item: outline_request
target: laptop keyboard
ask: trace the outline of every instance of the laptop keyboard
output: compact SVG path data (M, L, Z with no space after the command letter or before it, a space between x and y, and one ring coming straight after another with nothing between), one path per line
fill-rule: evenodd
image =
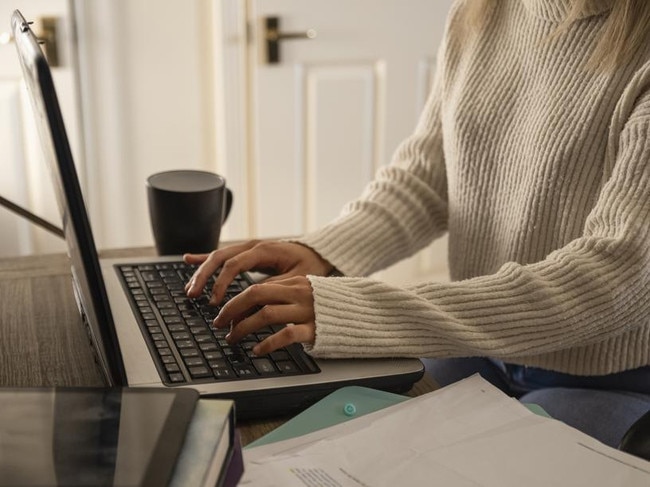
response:
M208 305L208 297L214 283L214 276L206 285L203 296L192 300L185 295L184 287L196 270L196 266L186 264L182 262L151 264L117 265L118 272L129 295L132 306L163 381L167 385L276 377L320 372L318 367L299 344L294 344L260 357L253 356L252 347L285 325L273 325L248 336L236 345L229 345L224 338L229 329L215 329L211 324L221 308ZM250 282L244 275L240 275L230 284L224 301L231 299L249 286Z

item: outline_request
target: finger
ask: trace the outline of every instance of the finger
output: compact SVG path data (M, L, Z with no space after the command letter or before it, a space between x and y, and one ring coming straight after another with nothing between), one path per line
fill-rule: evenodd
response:
M205 253L206 254L184 254L183 257L183 261L187 264L197 265L202 263L208 258L209 254Z
M222 252L214 251L203 261L191 277L190 281L186 284L185 289L186 294L190 297L197 297L201 295L206 284L215 271L220 267L221 263L227 257L224 257Z
M233 298L224 305L214 321L214 326L218 328L222 328L234 321L239 316L245 315L254 308L272 304L286 304L292 302L291 296L291 292L287 286L264 283L262 284L255 284L249 287L237 296Z
M199 265L203 263L208 258L210 254L183 254L183 262L190 265ZM191 289L192 279L185 284L184 289L186 293Z
M261 308L251 315L233 326L230 332L226 337L228 343L233 344L238 342L247 336L269 325L274 325L298 322L300 323L309 319L309 315L308 310L303 310L298 306L293 304L285 305L267 305Z
M278 283L286 280L292 277L303 275L300 270L292 270L287 272L280 275L275 276L271 276L264 279L265 284L266 283L272 283L270 282Z
M310 323L291 325L286 326L281 330L273 334L258 344L254 346L252 350L254 354L258 356L267 354L293 343L306 343L313 344L315 339L315 326L313 322Z
M275 268L277 256L265 246L256 246L248 250L240 253L232 257L225 261L212 289L212 294L210 302L213 305L218 305L224 298L228 287L232 282L240 273L255 269L266 267Z
M235 245L216 250L208 254L185 287L186 294L190 297L197 297L201 295L204 287L210 278L225 261L235 255L257 244L257 241L251 241L243 244ZM199 255L206 255L204 254L196 254Z

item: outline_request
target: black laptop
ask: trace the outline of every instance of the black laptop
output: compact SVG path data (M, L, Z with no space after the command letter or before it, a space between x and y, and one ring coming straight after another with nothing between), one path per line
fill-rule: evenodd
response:
M277 329L270 328L251 335L236 346L228 346L222 332L210 326L217 310L207 304L207 297L187 299L182 288L195 269L183 263L180 256L168 257L105 260L98 257L49 67L32 30L18 10L11 15L12 30L37 124L43 150L53 181L71 261L74 293L100 366L110 386L191 387L203 395L235 399L238 417L262 417L294 412L307 406L343 385L359 385L395 392L405 392L424 374L420 360L395 358L328 360L314 359L304 352L301 345L295 344L263 357L254 357L251 348ZM249 275L241 274L227 290L232 297L252 283Z

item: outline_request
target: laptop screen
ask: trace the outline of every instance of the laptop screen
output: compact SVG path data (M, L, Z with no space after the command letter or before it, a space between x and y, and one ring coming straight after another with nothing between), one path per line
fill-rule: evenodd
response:
M94 346L99 364L111 386L127 385L124 367L110 310L95 246L82 194L49 66L33 32L20 12L16 9L11 18L12 29L45 158L54 186L55 194L60 211L71 264L75 297L81 312L87 322L89 333Z

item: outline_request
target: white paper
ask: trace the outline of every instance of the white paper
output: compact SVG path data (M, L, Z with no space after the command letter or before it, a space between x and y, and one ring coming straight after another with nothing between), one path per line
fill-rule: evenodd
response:
M311 487L343 487L413 485L423 485L507 487L561 485L623 487L650 487L650 463L608 447L561 422L533 414L519 402L509 397L478 376L474 376L459 383L342 424L300 437L244 451L245 471L241 484L246 486Z

